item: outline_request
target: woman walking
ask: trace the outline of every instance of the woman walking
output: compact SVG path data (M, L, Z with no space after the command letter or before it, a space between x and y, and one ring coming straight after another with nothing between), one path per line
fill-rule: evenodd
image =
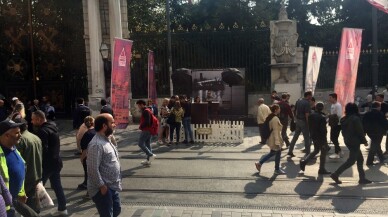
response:
M270 135L268 139L267 143L270 149L270 151L267 155L263 156L261 160L260 161L255 163L256 169L260 172L262 165L272 157L275 155L275 169L274 174L277 175L285 174L285 173L280 167L281 150L283 145L283 141L281 135L282 125L279 120L278 115L280 112L280 108L278 104L275 104L270 107L270 109L272 113L267 117L266 122L269 122L269 125Z

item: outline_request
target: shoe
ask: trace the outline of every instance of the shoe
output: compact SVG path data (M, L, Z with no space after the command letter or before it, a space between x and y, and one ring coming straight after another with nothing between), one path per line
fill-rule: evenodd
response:
M359 182L359 184L370 184L373 182L369 180L364 178L365 179L360 179Z
M330 177L334 180L336 184L342 184L342 181L340 181L338 176L334 174L331 174Z
M147 166L151 165L151 162L147 160L141 162L142 165Z
M287 156L287 157L291 158L296 156L292 153L288 153Z
M335 153L331 155L328 157L331 159L339 159L342 157L338 154Z
M78 185L77 190L86 190L87 189L87 185L83 183L82 183Z
M331 174L331 172L326 170L326 169L323 170L319 169L318 174L323 175L327 175Z
M374 162L372 163L367 163L366 166L371 167L378 165L379 164Z
M307 153L306 149L302 149L301 152L303 153Z
M67 208L66 210L60 211L56 211L50 214L53 216L67 216L68 215Z
M304 174L305 171L304 170L300 170L298 173L298 174L302 174L300 175Z
M301 160L300 163L300 169L303 171L305 171L306 163L305 161Z
M189 143L194 144L195 142L193 140Z
M262 140L259 144L263 145L267 143L264 142Z
M262 166L259 162L255 162L255 165L258 172L260 173L261 169L261 165Z
M287 173L281 169L277 170L275 170L274 173L276 175L283 175Z
M151 157L150 155L148 162L149 161L150 164L153 160L155 160L156 155L154 153Z

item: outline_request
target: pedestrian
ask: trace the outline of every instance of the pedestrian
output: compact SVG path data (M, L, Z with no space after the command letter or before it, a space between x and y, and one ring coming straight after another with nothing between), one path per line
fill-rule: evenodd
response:
M24 118L22 113L24 108L23 105L23 104L18 103L14 105L13 110L9 118L9 119L14 121L15 119L19 119Z
M301 160L300 165L301 172L299 173L304 173L305 167L311 159L313 159L321 151L320 158L320 163L318 173L322 175L331 173L325 169L326 156L327 152L327 146L328 148L327 140L326 115L322 112L324 108L324 104L322 102L318 102L315 106L316 111L309 115L308 122L310 135L314 145L314 151L309 154L303 159Z
M328 120L330 128L330 139L334 145L335 149L335 153L329 156L330 159L338 159L343 157L343 153L341 149L338 141L341 130L340 120L341 120L343 112L341 104L337 101L337 95L336 93L332 93L330 94L329 95L329 101L331 104L330 115L328 116Z
M282 125L282 133L281 131L282 138L286 145L286 147L289 147L290 143L287 133L288 123L289 123L289 119L290 117L292 122L294 120L294 116L292 112L291 108L288 102L289 96L289 94L285 93L283 93L281 97L282 99L282 100L278 102L278 104L280 108L279 118Z
M304 93L304 98L301 99L297 101L295 106L296 126L295 132L292 141L291 141L288 153L288 157L294 157L293 150L297 140L298 140L300 133L302 133L303 134L305 150L306 155L310 153L310 145L311 147L308 125L308 118L311 112L311 108L310 101L312 97L312 91L308 91Z
M367 112L364 116L362 120L365 133L366 133L371 140L371 145L367 159L366 164L367 166L371 166L375 165L374 160L375 155L377 155L381 163L383 163L385 159L382 152L381 148L381 144L383 137L386 133L388 129L388 122L384 115L380 112L381 106L381 102L373 102L371 111Z
M155 100L149 99L147 101L147 106L152 112L152 114L156 116L157 118L158 116L158 108L154 101Z
M26 170L25 162L16 148L16 146L19 142L21 138L20 128L19 127L23 124L17 123L11 120L6 120L1 122L0 123L0 172L4 179L6 186L9 190L12 197L12 208L7 208L7 216L15 216L15 210L20 214L24 216L39 216L36 212L27 205L26 206L27 197L25 193L24 187L25 177L25 168Z
M100 103L102 107L101 106L100 114L106 113L110 114L114 117L113 109L112 109L111 105L108 104L106 99L101 99Z
M194 140L193 133L191 126L191 103L187 98L187 96L184 96L183 100L181 100L181 104L184 112L183 120L182 120L184 131L185 139L183 142L184 144L188 144L189 142L192 144L194 144Z
M182 120L184 116L184 110L182 109L180 101L176 101L175 104L170 113L171 116L172 114L175 118L175 120L170 125L170 140L169 144L171 145L173 141L174 131L175 129L176 135L176 143L174 144L178 145L179 144L180 136L180 132Z
M20 141L17 146L17 148L20 153L22 157L25 161L27 166L26 168L25 183L24 185L27 198L27 205L32 208L35 212L39 213L41 211L37 205L39 203L39 199L36 196L36 188L38 184L42 178L42 143L39 137L28 131L27 121L23 119L16 119L15 122L17 123L21 123L20 127L21 137Z
M281 124L279 119L278 116L280 112L280 108L279 105L276 104L272 105L270 109L272 113L266 118L269 120L269 128L271 132L268 141L268 145L270 149L270 151L267 155L263 156L261 160L255 163L256 168L260 173L262 165L272 157L275 156L275 169L274 174L277 175L285 174L285 173L280 167L281 150L283 145L283 141L281 135L282 124Z
M77 107L73 115L73 129L74 129L78 130L83 123L83 122L85 118L86 117L91 115L91 111L90 108L85 105L84 104L84 99L82 98L78 98L77 101L78 106ZM81 153L81 150L79 145L77 142L77 151L73 154L78 155L82 154ZM77 133L76 134L77 136Z
M94 128L94 118L91 116L87 116L84 120L84 124L87 129L88 129L83 135L80 141L80 145L82 152L82 154L80 156L80 160L83 166L84 172L84 179L83 183L79 184L77 188L77 190L86 190L87 188L87 166L86 162L87 156L87 150L89 142L91 141L94 136L95 136L96 132Z
M169 100L170 99L167 98L163 99L161 108L160 109L160 113L161 119L160 123L159 139L158 139L161 144L167 143L169 136L169 130L170 130L168 122L167 124L167 119L170 113L170 111L168 107Z
M24 104L16 97L13 97L12 100L11 106L14 112L16 107L18 111L21 116L20 118L25 118L26 115L25 110ZM13 117L16 118L18 117Z
M263 98L259 98L258 101L257 122L259 129L260 135L263 135L263 126L266 119L271 113L271 111L269 107L265 104L264 105L264 100ZM260 144L264 144L266 143L265 139L261 138Z
M148 158L140 163L146 166L152 165L151 164L151 162L155 159L156 155L152 153L152 148L150 140L151 140L151 136L152 116L152 111L146 107L146 102L143 100L139 100L135 103L139 109L141 113L140 125L139 128L141 132L138 145L147 156L147 157Z
M271 97L272 103L278 103L278 101L281 101L280 96L279 98L278 94L276 90L273 90L271 93Z
M8 188L7 187L1 174L0 175L0 216L3 217L7 217L7 207L11 206L12 204L12 197L10 193Z
M357 105L353 103L348 103L345 108L345 116L341 120L341 127L344 140L346 146L349 150L349 156L347 160L333 173L329 176L338 184L342 183L339 179L339 177L345 170L349 168L357 162L357 167L359 175L359 184L368 184L372 182L365 178L365 172L363 168L363 163L364 159L362 153L360 149L360 145L363 144L368 147L367 141L365 137L365 133L363 128Z
M388 103L385 103L384 100L384 94L377 94L376 97L376 101L380 102L381 103L380 106L380 112L386 117L387 117L388 109ZM385 152L382 154L387 155L388 155L388 134L387 132L385 147Z
M121 212L121 208L119 192L122 190L121 181L121 169L118 151L115 145L113 145L109 138L113 133L115 126L115 122L113 116L106 113L104 113L97 116L94 123L96 134L90 142L88 147L87 160L87 169L88 179L87 186L88 192L96 206L98 212L101 217L117 217Z
M60 140L58 130L56 126L52 123L48 122L43 111L39 110L32 114L32 122L34 126L38 128L37 136L41 139L42 143L43 150L42 167L42 181L44 186L49 179L58 201L58 208L56 212L52 213L53 217L54 216L68 215L66 204L66 200L62 186L60 173L63 167L63 163L60 154Z

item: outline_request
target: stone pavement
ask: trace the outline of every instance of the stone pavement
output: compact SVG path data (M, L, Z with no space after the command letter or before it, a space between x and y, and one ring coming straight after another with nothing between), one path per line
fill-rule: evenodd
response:
M387 167L368 169L367 174L374 177L376 184L365 187L357 187L357 172L355 167L344 174L344 184L340 187L332 187L330 178L326 177L321 180L316 179L317 163L307 166L305 176L298 178L298 159L304 154L296 152L297 158L291 161L282 158L281 163L286 169L287 175L272 180L273 162L269 162L262 170L262 174L256 174L253 163L258 157L268 152L268 147L256 145L259 141L257 128L249 127L245 129L245 138L243 144L196 144L190 147L182 145L171 147L153 145L155 152L158 156L156 161L151 168L145 168L137 165L143 156L136 144L139 133L136 125L131 125L125 130L118 130L115 134L119 142L119 148L123 173L122 212L120 216L147 217L250 217L271 216L276 217L327 216L382 216L383 210L388 210L384 204L388 204L387 191ZM61 154L64 160L64 168L61 173L62 181L68 201L69 216L98 216L92 201L84 197L85 192L75 190L77 184L82 181L82 167L73 153L76 147L75 143L74 132L70 127L70 121L61 121L58 125L61 132ZM328 168L333 171L344 159L328 161ZM52 209L43 210L42 216L49 216ZM47 184L50 195L55 199L53 192ZM302 141L302 135L298 143ZM297 149L301 148L299 143Z

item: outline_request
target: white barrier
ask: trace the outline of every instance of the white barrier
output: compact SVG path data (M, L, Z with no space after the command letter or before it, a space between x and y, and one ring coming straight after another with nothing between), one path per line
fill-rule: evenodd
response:
M195 142L206 143L242 143L244 138L244 121L210 121L210 124L191 124L192 127L194 139ZM184 128L182 128L180 134L180 141L183 141L185 139L184 134Z

